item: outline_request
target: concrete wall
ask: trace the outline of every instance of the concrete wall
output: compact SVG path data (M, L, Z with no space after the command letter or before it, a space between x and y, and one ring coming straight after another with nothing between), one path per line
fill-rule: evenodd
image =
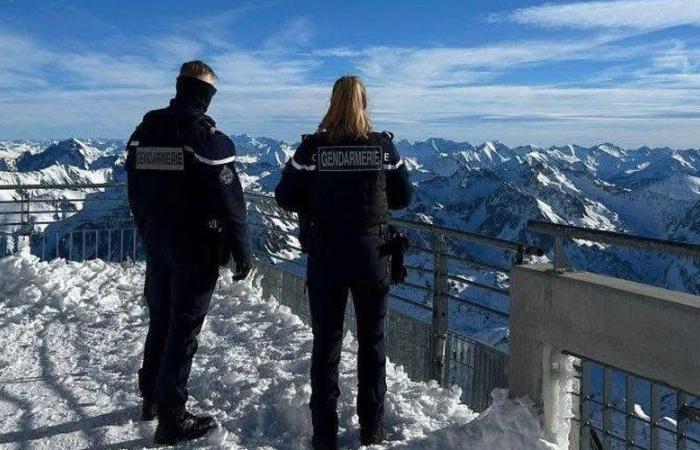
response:
M567 430L561 429L561 402L568 375L563 368L562 352L567 352L608 364L643 377L662 382L696 395L700 394L700 297L584 272L555 273L550 265L527 265L514 268L511 279L511 303L510 380L511 396L528 395L543 408L545 427L549 438L563 444Z

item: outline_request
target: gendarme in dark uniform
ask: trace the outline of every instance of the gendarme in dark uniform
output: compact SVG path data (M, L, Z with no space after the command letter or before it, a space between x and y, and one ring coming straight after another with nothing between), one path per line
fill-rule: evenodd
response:
M336 409L339 395L338 372L343 334L343 322L348 293L352 293L357 323L359 385L357 403L357 411L362 429L362 443L374 442L372 436L382 425L386 387L384 330L387 307L387 260L379 252L390 209L407 208L411 198L411 187L406 169L393 143L391 133L370 133L368 137L332 142L326 132L304 136L294 155L287 164L275 192L279 206L290 211L298 212L303 225L302 244L308 248L308 288L314 337L311 374L312 395L310 404L314 428L313 444L316 449L334 449L338 425Z
M243 278L250 270L251 252L246 221L245 205L241 185L234 166L235 145L205 113L216 90L213 85L193 77L180 75L177 82L177 94L168 107L147 113L129 140L127 163L129 204L145 245L147 262L145 292L150 318L142 368L139 372L139 385L144 401L144 420L153 419L157 411L159 422L155 442L172 443L201 436L216 424L210 417L194 417L184 409L188 396L187 384L193 357L197 349L197 341L219 273L219 267L227 263L232 255L238 270L237 279Z

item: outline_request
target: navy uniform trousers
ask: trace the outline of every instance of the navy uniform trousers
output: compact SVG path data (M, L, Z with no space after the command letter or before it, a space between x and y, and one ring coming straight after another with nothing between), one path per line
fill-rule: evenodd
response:
M342 344L344 316L349 292L351 292L356 315L358 348L358 386L357 409L360 423L364 426L374 426L383 419L386 384L385 319L387 311L386 258L379 255L378 247L384 242L380 235L376 235L323 239L309 252L307 277L313 335L311 378L312 395L310 403L315 432L335 436L338 427L337 402L340 393L338 383L339 365Z
M201 330L218 277L219 260L216 246L202 241L199 248L187 262L178 263L165 252L160 252L156 249L147 252L147 266L144 292L148 306L150 322L144 350L143 364L139 374L139 387L143 397L157 400L159 415L177 415L183 412L188 396L187 384L193 357L198 347L197 337Z

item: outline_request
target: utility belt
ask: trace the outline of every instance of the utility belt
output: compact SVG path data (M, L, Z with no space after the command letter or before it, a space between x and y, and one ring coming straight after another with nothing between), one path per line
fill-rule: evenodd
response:
M378 248L381 257L388 257L390 267L387 274L390 282L387 284L395 284L402 283L407 278L407 271L404 263L405 259L404 255L409 246L409 242L406 236L399 232L394 226L385 224L370 225L356 234L359 235L377 235L383 237L384 241ZM299 214L299 239L302 251L307 254L319 245L322 238L322 230L319 230L317 225L310 215Z
M376 235L383 237L389 228L386 224L371 225L357 230L335 230L332 232L324 231L310 215L302 213L298 215L299 235L299 241L303 253L307 254L326 238L331 239L335 238L341 234L344 238L351 236Z

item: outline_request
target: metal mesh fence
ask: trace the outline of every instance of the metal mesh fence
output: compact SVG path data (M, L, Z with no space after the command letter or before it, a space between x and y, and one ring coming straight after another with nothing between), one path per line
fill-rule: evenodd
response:
M613 450L624 449L653 450L700 450L700 399L659 382L647 379L604 364L582 358L577 366L579 387L574 394L576 398L577 414L573 421L577 426L579 444L581 450Z
M463 390L461 400L476 410L484 410L488 405L489 397L493 389L508 387L508 354L500 350L488 346L471 338L449 331L447 338L446 353L445 384L461 386Z
M403 366L407 374L414 380L426 381L432 379L432 358L431 337L432 331L431 324L390 308L387 319L387 353L390 360Z
M489 396L493 389L507 387L508 379L508 354L462 335L450 332L447 337L445 379L443 384L460 386L462 390L462 400L475 410L483 410L488 406ZM402 366L411 379L422 381L433 380L435 371L431 345L433 332L431 323L390 308L388 313L386 326L387 356L394 363ZM283 267L286 263L276 265L260 262L256 268L262 276L261 281L265 296L272 296L281 303L289 307L307 323L310 322L309 306L305 288L306 282L303 275L293 273ZM349 300L345 324L346 329L354 333L355 327L354 314Z

